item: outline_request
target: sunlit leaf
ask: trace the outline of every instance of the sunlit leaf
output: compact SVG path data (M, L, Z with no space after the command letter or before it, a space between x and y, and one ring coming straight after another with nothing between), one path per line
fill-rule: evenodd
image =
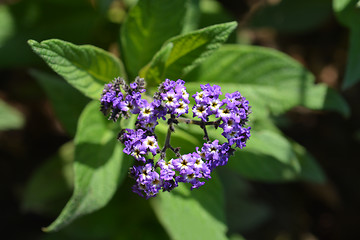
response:
M197 68L185 77L186 82L193 81L197 83L187 83L186 86L190 92L195 92L199 83L205 83L216 84L222 87L223 92L231 92L238 91L249 100L255 118L268 118L269 113L276 114L280 114L285 112L295 106L300 105L316 110L333 110L339 112L345 116L349 116L350 110L344 99L334 90L328 87L324 84L314 84L314 76L299 63L282 53L277 51L261 47L252 46L226 45L216 52Z
M212 174L213 178L206 182L206 184L197 190L190 191L190 186L181 184L178 188L174 189L171 193L167 192L160 193L156 198L151 200L151 203L159 220L162 224L172 239L227 239L226 234L227 227L225 223L223 191L220 181L214 174Z
M215 25L169 39L165 44L163 48L169 48L169 42L173 44L171 51L165 62L165 67L159 67L159 65L163 65L163 62L159 62L156 57L145 67L147 71L141 71L141 76L148 80L149 82L160 83L165 78L175 79L181 78L212 54L217 49L226 41L230 33L237 27L237 23L235 22L221 24ZM156 73L155 75L153 69L160 69ZM160 53L164 51L164 49L160 49Z
M236 152L234 156L229 160L228 167L229 167L235 170L245 177L251 179L267 181L280 181L293 180L297 179L301 171L301 167L296 155L293 150L291 144L282 136L269 131L263 131L259 132L253 132L245 148Z
M103 207L110 201L116 190L119 184L126 174L128 162L124 160L124 156L121 144L116 141L116 138L119 128L115 128L115 124L106 120L99 110L99 104L96 100L89 103L81 114L74 142L75 144L75 160L74 164L75 180L74 192L71 198L58 217L51 225L44 229L44 231L55 231L62 228L80 216L86 214L93 212Z
M116 77L125 77L125 73L121 62L113 55L99 48L89 45L78 46L71 43L55 39L51 39L39 43L33 40L29 40L28 43L32 48L52 69L66 80L74 87L87 96L94 99L99 99L105 83L112 81Z
M150 61L153 56L161 47L166 40L181 33L186 11L187 0L174 0L170 1L164 0L141 0L131 9L121 29L121 37L122 51L125 64L131 78L135 77L140 69L141 68Z

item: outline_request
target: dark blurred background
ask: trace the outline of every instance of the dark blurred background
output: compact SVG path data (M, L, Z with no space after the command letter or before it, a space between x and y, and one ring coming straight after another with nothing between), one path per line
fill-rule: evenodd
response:
M328 240L359 239L360 215L360 179L359 175L360 165L359 159L360 139L360 84L356 85L343 92L340 88L345 71L349 38L349 30L340 25L335 17L329 0L267 0L229 0L207 1L200 1L203 13L200 19L200 27L234 19L239 22L239 28L230 41L242 44L250 44L274 48L289 55L301 63L315 75L317 82L323 82L340 91L347 101L351 109L351 116L347 119L336 113L315 111L299 107L293 109L284 116L279 117L278 125L287 135L307 148L315 157L327 175L328 181L324 184L296 183L283 183L273 184L251 181L247 181L252 189L252 197L267 203L272 214L252 226L231 230L238 231L247 239L268 239L283 240L294 239L309 240L324 239ZM25 40L29 39L42 40L52 38L58 38L78 44L92 44L118 54L117 43L119 26L133 1L93 1L9 0L0 2L0 27L10 26L0 37L0 99L18 111L22 120L15 126L0 130L0 165L1 199L0 230L3 236L10 234L11 239L53 239L41 231L41 227L47 226L54 219L71 195L71 188L66 191L51 211L25 209L23 200L29 181L38 168L57 152L58 148L71 139L61 125L53 110L48 97L42 88L29 72L31 68L49 70L37 55L32 53ZM6 18L7 14L16 18Z

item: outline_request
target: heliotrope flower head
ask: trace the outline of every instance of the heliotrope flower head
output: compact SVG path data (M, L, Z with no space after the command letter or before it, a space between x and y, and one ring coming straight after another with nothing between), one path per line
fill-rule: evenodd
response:
M115 122L120 117L128 118L131 114L135 114L137 118L134 129L123 129L120 133L118 139L124 146L123 152L136 160L135 165L130 168L129 174L136 181L132 188L134 192L146 198L154 197L161 191L170 191L178 186L178 182L191 183L191 189L198 188L205 184L205 180L211 179L211 173L216 167L226 165L230 157L237 148L243 148L250 137L250 128L247 124L249 115L251 111L248 101L238 91L226 93L223 98L220 86L207 84L199 86L201 90L192 95L195 103L192 108L194 120L183 117L189 112L189 94L186 89L184 80L179 79L175 81L166 78L152 97L144 96L146 92L144 79L136 78L134 82L127 85L123 79L117 78L112 82L105 85L100 101L101 105L101 111ZM175 126L182 123L194 124L203 129L205 142L192 153L181 153L180 146L173 147L170 143L171 132L176 131ZM155 130L160 120L166 122L169 128L164 145L160 149ZM222 129L222 136L227 140L223 143L218 139L210 140L206 128L213 127ZM166 152L169 148L177 156L169 160L166 159ZM215 120L209 122L210 116Z

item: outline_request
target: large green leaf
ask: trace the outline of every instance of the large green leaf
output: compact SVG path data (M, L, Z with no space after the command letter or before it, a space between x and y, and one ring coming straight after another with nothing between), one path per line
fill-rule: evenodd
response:
M172 239L219 239L217 240L227 239L226 234L227 227L225 223L223 190L219 179L212 173L213 178L206 182L205 185L200 188L190 192L190 186L187 184L181 184L178 188L174 189L171 193L167 192L160 193L157 197L151 200L152 205L158 218Z
M5 103L4 101L0 99L0 131L3 130L17 129L21 128L24 124L24 119L23 114L14 108Z
M166 63L167 60L174 46L173 43L169 42L158 52L155 54L151 62L151 65L149 64L142 68L139 74L140 76L145 77L148 85L153 86L157 86L156 83L157 85L160 81L160 77L159 76L165 71Z
M259 132L253 132L252 135L245 148L236 152L234 157L229 160L228 166L238 172L243 176L250 179L269 181L280 181L293 180L297 179L301 171L300 165L296 155L292 149L291 144L282 136L269 131L263 131Z
M252 46L226 45L216 52L198 67L188 74L185 78L186 82L193 81L198 81L195 83L187 83L186 86L189 92L195 92L198 87L198 82L205 83L217 84L221 86L224 93L229 92L240 91L249 101L253 111L252 115L256 118L267 118L270 112L274 114L281 114L295 106L300 105L317 110L335 110L346 116L350 115L350 110L345 100L332 89L323 84L314 84L314 76L299 63L282 53L277 51L261 47Z
M120 188L109 203L105 207L100 210L82 217L76 220L65 228L59 231L45 234L44 238L38 240L64 240L79 240L120 239L144 239L148 240L169 239L169 238L165 231L157 220L149 201L138 196L131 191L131 184L134 184L133 179L128 178Z
M135 77L140 69L142 67L150 61L153 56L160 48L165 41L170 38L181 33L186 11L186 6L188 1L182 0L174 0L170 1L164 0L141 0L131 9L122 27L121 32L122 53L123 55L126 67L131 78Z
M221 24L215 25L169 39L164 45L164 46L148 65L140 71L140 76L144 77L148 81L154 83L158 83L164 80L164 78L177 79L182 77L208 57L226 41L230 33L236 28L237 23L235 22ZM164 62L158 60L158 55L163 56L162 51L169 51L169 43L173 44L170 54L166 54L167 57L164 68L163 66ZM153 71L157 69L160 70Z
M120 128L114 128L115 124L106 120L99 110L99 104L96 100L88 104L80 116L78 127L75 138L75 159L74 166L75 178L74 182L75 186L73 195L56 220L48 227L43 231L55 231L62 228L78 217L85 214L90 213L103 207L109 202L116 190L120 182L126 174L128 162L124 160L124 155L122 152L122 146L115 139Z
M343 88L345 89L352 86L360 80L360 29L359 25L360 19L360 6L358 0L333 0L333 6L334 10L339 21L350 29L350 47L349 45L347 64L345 75L343 82Z
M57 117L58 117L65 129L71 136L75 135L78 119L82 110L85 106L88 101L88 99L58 76L35 70L32 70L30 73L38 82L44 89L52 104Z
M234 156L230 157L227 166L249 179L262 181L281 182L301 180L320 183L325 181L326 177L315 160L302 146L295 142L284 137L280 130L271 122L262 119L258 124L259 120L251 121L251 136L245 148L237 150ZM204 134L202 129L195 125L179 125L183 131L190 132L196 137L201 138ZM207 129L210 140L218 139L221 143L227 140L221 135L222 131L220 128L216 129L209 126Z
M27 41L32 48L52 69L66 80L74 87L87 96L94 99L99 99L105 83L109 82L116 77L120 76L125 77L125 73L121 62L113 55L99 48L89 45L78 46L71 43L55 39L39 42L32 40Z
M234 156L229 161L228 166L239 173L243 176L250 179L257 180L274 182L300 180L321 183L326 179L323 172L314 159L303 147L296 143L288 140L278 133L266 130L254 131L245 148L236 152Z

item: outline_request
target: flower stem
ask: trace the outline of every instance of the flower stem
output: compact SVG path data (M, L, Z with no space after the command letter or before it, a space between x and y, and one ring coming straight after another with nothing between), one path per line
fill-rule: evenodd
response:
M220 124L220 120L207 122L196 120L189 119L181 117L180 117L176 119L178 123L179 122L180 122L188 124L192 124L200 126L204 131L204 138L202 138L208 142L210 141L206 127L208 125L212 125L216 127L214 128L218 128L219 124Z
M204 131L204 135L203 139L207 141L208 143L210 141L206 128L206 124L204 123L207 123L202 121L200 126Z
M165 142L163 149L161 150L161 154L160 158L163 159L165 159L166 155L166 151L168 148L172 150L176 155L178 157L180 157L180 148L173 148L170 143L171 132L174 132L174 128L173 123L178 123L174 115L171 115L171 117L168 121L168 125L169 125Z
M217 128L218 127L220 122L219 120L215 121L206 122L198 120L189 119L187 118L180 117L176 119L179 123L180 122L188 124L192 124L201 126L202 125L213 125Z
M167 122L169 127L168 128L167 135L165 141L164 146L161 151L160 159L165 159L166 157L166 149L170 149L175 153L177 157L181 156L180 152L180 148L173 148L170 143L171 133L175 131L174 124L182 123L198 125L199 126L203 129L204 133L204 138L202 138L208 142L210 141L206 127L208 125L216 126L215 127L216 129L219 125L221 120L207 122L200 120L195 120L182 117L176 118L174 114L171 114L171 116L168 120Z

